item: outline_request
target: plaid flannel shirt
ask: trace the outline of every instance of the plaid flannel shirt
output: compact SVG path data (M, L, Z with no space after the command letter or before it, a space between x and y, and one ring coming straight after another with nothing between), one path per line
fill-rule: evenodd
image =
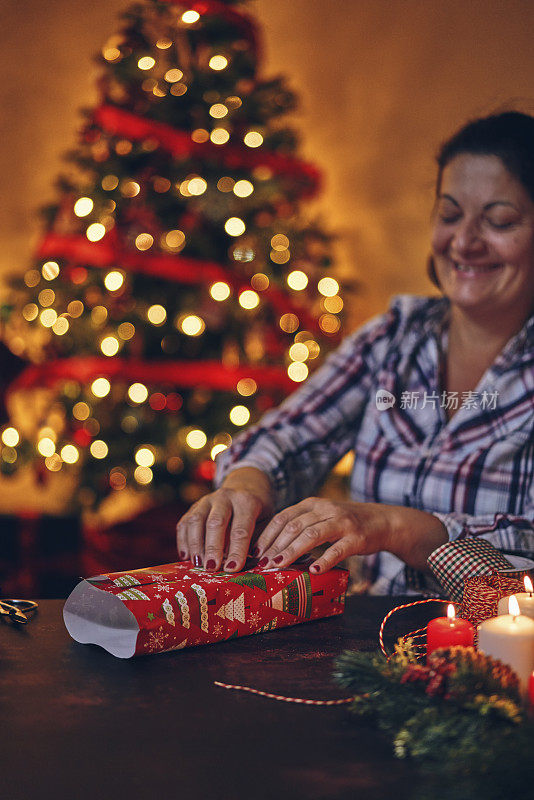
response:
M264 471L272 481L279 509L316 494L332 467L351 449L355 455L350 484L350 497L356 501L403 505L433 513L444 523L451 541L480 537L502 552L534 558L534 317L510 340L474 390L459 397L442 389L441 373L447 340L449 303L445 298L426 298L403 295L394 299L388 312L374 319L346 339L315 373L277 409L267 413L259 422L235 438L230 448L217 457L217 486L232 469L249 465ZM382 552L365 559L372 593L440 592L444 586L409 568L391 553ZM445 408L453 402L459 410L448 421Z

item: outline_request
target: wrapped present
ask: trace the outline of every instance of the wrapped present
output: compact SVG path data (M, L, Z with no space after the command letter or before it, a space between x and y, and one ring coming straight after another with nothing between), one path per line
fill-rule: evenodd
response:
M190 562L180 562L129 571L109 573L84 580L76 586L65 603L63 614L68 633L78 642L98 644L114 655L121 658L180 649L268 631L342 613L349 571L339 568L317 575L298 565L280 570L261 570L256 567L239 573L210 573L194 567Z

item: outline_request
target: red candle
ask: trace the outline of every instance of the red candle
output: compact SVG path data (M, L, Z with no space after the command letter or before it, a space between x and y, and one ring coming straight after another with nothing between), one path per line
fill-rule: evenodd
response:
M529 679L528 690L529 697L530 703L534 710L534 672L532 672Z
M441 617L433 619L428 623L427 630L427 658L435 649L459 645L468 647L474 645L474 627L466 620L455 617L455 610L453 605L449 603L447 611L447 617Z

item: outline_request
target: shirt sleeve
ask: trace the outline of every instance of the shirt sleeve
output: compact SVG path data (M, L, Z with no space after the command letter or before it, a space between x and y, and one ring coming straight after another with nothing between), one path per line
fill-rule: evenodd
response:
M528 558L534 558L534 504L529 504L521 516L501 513L476 516L459 513L433 513L447 529L450 541L468 539L474 537L486 540L496 548L506 553L518 555L523 555Z
M277 511L315 493L324 481L331 468L353 447L358 426L368 402L376 371L383 362L390 342L399 326L400 316L398 309L393 305L388 313L372 320L345 340L337 350L328 357L321 368L275 410L267 413L259 422L237 437L229 448L218 456L215 485L219 486L230 472L240 467L255 467L267 474L275 491Z

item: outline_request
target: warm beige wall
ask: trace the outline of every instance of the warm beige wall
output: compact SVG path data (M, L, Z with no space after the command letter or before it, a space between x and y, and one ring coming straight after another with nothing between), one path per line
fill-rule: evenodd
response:
M303 154L322 165L326 177L324 194L319 205L328 224L340 233L339 258L341 271L354 273L364 282L364 290L351 301L351 325L384 307L390 294L401 291L428 291L429 285L423 275L434 170L432 160L438 142L468 116L487 111L516 97L534 111L533 54L534 6L529 0L300 0L255 0L250 7L263 24L267 72L287 74L302 96L302 109L297 118L303 134ZM116 28L116 12L129 4L123 0L28 0L22 4L0 0L2 23L1 130L0 275L11 269L24 270L37 230L34 208L53 196L52 182L59 169L61 152L73 144L78 106L95 102L91 56Z

